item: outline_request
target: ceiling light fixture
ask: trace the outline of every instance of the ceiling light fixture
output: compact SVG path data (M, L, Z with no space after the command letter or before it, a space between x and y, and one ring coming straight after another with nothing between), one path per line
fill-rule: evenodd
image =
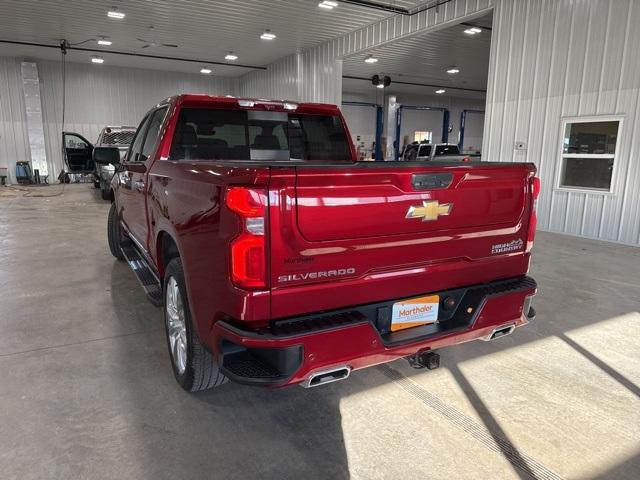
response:
M232 61L234 61L238 59L238 56L236 55L232 52L228 52L225 57L225 60Z
M465 30L464 31L465 34L470 35L474 35L482 32L482 29L481 29L477 27L472 27Z
M451 74L456 74L460 72L460 70L459 68L455 66L451 66L452 67L448 67L450 68L446 70L446 73Z
M103 46L110 46L112 45L112 41L109 40L108 37L99 37L97 41L97 44Z
M93 63L100 64L104 63L104 59L102 57L96 56L92 56L91 58L91 62Z
M338 3L334 1L326 0L322 0L318 5L318 7L329 10L331 10L338 6Z
M434 92L437 94L443 94L447 91L444 89L439 89Z
M212 72L211 68L205 67L203 67L200 69L200 73L203 74L211 74Z
M276 38L276 35L273 33L268 29L266 29L262 35L259 37L263 40L272 40Z
M119 19L123 19L125 16L126 15L122 12L121 12L114 8L113 10L107 12L109 13L107 14L109 18Z
M378 62L378 59L374 57L372 56L374 55L369 55L364 59L365 63L373 64Z

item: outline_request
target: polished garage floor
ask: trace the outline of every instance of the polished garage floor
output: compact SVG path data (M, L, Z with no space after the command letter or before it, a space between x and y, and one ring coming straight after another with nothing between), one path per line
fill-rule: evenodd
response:
M532 273L540 284L535 323L493 343L477 342L442 351L442 369L430 372L412 370L404 360L354 373L348 381L308 390L296 387L269 391L228 384L212 392L190 395L180 390L171 373L160 311L149 304L129 269L112 258L107 249L105 229L108 207L88 185L71 185L62 196L27 198L22 193L0 188L0 473L2 479L140 478L411 479L499 479L516 478L637 479L640 472L640 249L544 233L539 233ZM35 194L47 195L60 191L58 186L36 190Z

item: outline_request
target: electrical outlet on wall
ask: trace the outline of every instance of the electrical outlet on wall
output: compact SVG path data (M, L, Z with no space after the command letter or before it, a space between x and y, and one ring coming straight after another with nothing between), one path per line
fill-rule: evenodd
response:
M526 142L520 141L516 141L515 144L515 149L518 150L526 150L527 148Z

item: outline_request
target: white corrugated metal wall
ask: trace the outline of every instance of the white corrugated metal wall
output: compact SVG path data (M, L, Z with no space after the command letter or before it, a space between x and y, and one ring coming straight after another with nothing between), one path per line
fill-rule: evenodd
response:
M21 69L21 61L17 59L0 57L0 167L7 168L10 182L15 182L15 161L28 161L30 157L29 142L28 142L26 113L22 88Z
M290 55L276 62L269 65L267 70L258 70L242 76L239 82L239 95L246 97L278 99L300 100L300 96L301 80L302 76L300 72L302 60L300 54Z
M237 94L237 78L207 77L200 75L119 67L66 63L67 72L65 130L79 133L92 142L96 140L99 132L105 125L137 125L147 111L155 104L168 96L184 92L214 94ZM15 181L14 169L16 161L29 159L29 144L26 132L26 120L20 73L21 59L2 57L0 61L0 166L9 168L11 181ZM60 62L46 61L37 61L40 81L47 159L51 182L62 169L61 147L62 115L62 75Z
M274 99L283 99L340 104L342 94L342 61L336 58L328 43L297 54L288 56L268 66L267 70L255 71L240 77L239 86L239 95L243 96Z
M97 66L89 64L67 63L66 68L67 72L65 130L79 133L92 142L96 140L99 132L106 125L137 125L145 114L153 105L169 96L185 92L213 94L236 94L237 80L191 74L137 69L121 67ZM48 161L50 172L59 173L62 167L60 148L62 125L62 78L60 62L38 61L38 65L40 77Z
M532 161L538 166L543 188L538 208L540 229L632 244L640 244L640 103L640 66L637 49L640 44L640 2L633 0L496 0L494 17L485 127L483 160ZM615 163L612 194L555 190L560 164L561 117L601 115L624 115ZM527 141L527 151L514 150L515 141Z

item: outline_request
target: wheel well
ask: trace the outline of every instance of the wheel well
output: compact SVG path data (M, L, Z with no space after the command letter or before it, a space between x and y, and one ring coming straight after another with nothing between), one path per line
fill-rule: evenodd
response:
M159 272L161 276L164 276L164 270L172 258L179 257L179 251L176 243L172 237L166 232L161 232L159 235L157 245L157 249L159 264Z

